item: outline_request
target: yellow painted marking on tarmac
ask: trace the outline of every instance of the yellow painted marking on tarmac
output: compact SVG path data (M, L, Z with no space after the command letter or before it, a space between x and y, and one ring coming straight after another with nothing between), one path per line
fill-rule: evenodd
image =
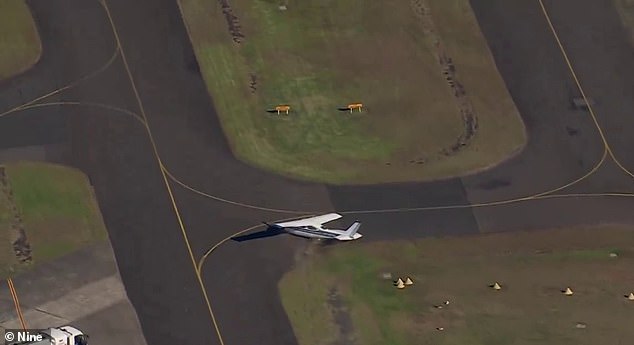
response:
M281 209L264 207L230 200L209 194L198 189L192 187L184 183L172 174L165 168L166 173L170 179L182 187L192 192L211 199L236 206L264 211L281 213L294 214L319 213L314 211L307 211L297 210Z
M199 259L197 267L198 272L200 273L203 265L208 256L214 251L221 245L225 243L232 238L238 236L242 235L244 233L257 228L263 226L263 224L258 224L238 231L227 237L218 242L208 250L207 250L203 256ZM277 223L315 216L314 214L308 214L301 217L293 217L275 220L273 223Z
M622 164L615 156L612 152L611 155L611 156L614 162L620 169L631 177L634 178L634 173L632 172L623 165Z
M225 345L211 305L210 300L196 265L196 261L188 238L186 229L183 221L171 187L168 180L162 161L158 152L157 146L151 131L148 120L128 63L113 19L108 7L106 0L102 3L111 25L113 33L121 54L123 63L139 107L142 117L147 125L146 130L151 142L155 157L159 166L164 182L167 191L175 214L184 240L198 281L204 297L215 330L221 345Z
M585 174L579 178L566 184L548 191L541 193L530 196L534 198L555 193L559 191L572 186L584 180L594 174L603 164L607 156L608 152L607 148L605 148L602 156L598 163L589 171Z
M620 169L634 179L634 174L621 164L613 152L606 137L602 128L599 123L591 104L588 100L579 80L566 51L552 22L545 6L542 0L538 0L549 27L557 43L559 49L572 76L578 89L580 92L586 104L592 119L610 156Z
M123 113L132 117L139 121L143 126L147 126L144 120L141 116L134 112L126 109L113 106L107 104L95 103L91 102L71 101L62 101L58 102L51 102L28 105L16 110L11 111L16 112L37 108L53 106L85 106L101 108L117 112ZM10 112L5 115L11 114Z
M411 212L447 210L457 209L478 208L499 206L522 202L531 201L551 199L568 198L595 197L634 197L634 193L627 193L610 192L606 193L586 193L558 194L551 194L532 197L528 197L481 203L455 205L435 206L419 207L367 210L338 211L339 214L371 214L388 213Z
M474 204L422 207L383 209L375 209L340 211L337 213L346 214L379 213L407 212L461 208L495 206L514 203L542 197L562 190L582 181L590 176L600 168L607 156L607 150L604 150L603 156L595 165L592 169L582 176L573 181L556 188L532 195L503 200L478 203ZM266 211L291 214L302 214L326 212L328 210L319 210L307 211L284 209L270 208L262 207L255 205L233 201L215 196L188 185L181 181L166 170L166 174L170 177L170 179L182 187L192 192L211 199L241 207L249 208Z
M418 211L443 210L469 208L478 208L490 206L498 206L521 202L530 200L541 199L545 197L569 187L582 181L594 174L601 166L607 157L607 150L604 150L602 157L595 165L592 169L582 176L564 185L539 193L531 195L503 200L486 202L457 205L436 206L422 207L399 208L389 209L375 209L343 211L337 212L341 214L363 214L374 213L372 214L383 213L410 212Z
M11 278L8 278L7 281L8 287L13 300L17 315L23 330L27 330L27 326L21 309L18 296L15 287Z
M108 69L112 64L115 60L119 53L119 49L117 45L112 56L103 66L87 75L68 84L67 85L49 92L20 105L16 106L13 108L0 113L0 117L7 115L23 108L37 102L57 94L74 87L85 81L90 79L98 75Z
M253 230L262 226L263 226L263 224L259 224L241 230L223 239L217 243L208 250L205 253L198 261L197 268L197 272L201 273L202 266L209 255L221 245L229 240L234 237L241 235L246 232L249 231Z

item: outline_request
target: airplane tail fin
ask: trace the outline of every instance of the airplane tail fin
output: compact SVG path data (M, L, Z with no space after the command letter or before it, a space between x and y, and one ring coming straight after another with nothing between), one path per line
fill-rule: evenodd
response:
M344 240L348 240L357 239L361 237L362 237L362 235L358 233L359 227L360 229L361 224L359 221L355 221L350 227L346 229L344 233L342 235L338 236L339 239Z

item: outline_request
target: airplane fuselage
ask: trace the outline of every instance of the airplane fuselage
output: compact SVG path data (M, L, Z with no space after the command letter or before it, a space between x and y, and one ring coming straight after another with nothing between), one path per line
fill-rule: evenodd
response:
M321 239L334 240L350 240L357 239L362 236L358 233L353 236L349 238L343 238L342 235L345 235L345 231L336 229L323 229L317 228L310 226L303 226L299 227L288 227L284 228L285 231L292 235L301 237Z
M293 235L302 237L324 239L334 239L343 233L342 231L330 230L326 231L310 226L305 226L303 227L291 227L285 228L285 231Z

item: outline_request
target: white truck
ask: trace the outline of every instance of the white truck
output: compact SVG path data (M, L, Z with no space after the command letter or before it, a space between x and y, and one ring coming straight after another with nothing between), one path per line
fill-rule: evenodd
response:
M15 333L13 341L7 341L6 345L87 345L88 336L78 329L71 326L62 326L60 327L55 327L43 330L37 333L21 334ZM8 339L5 332L5 340L9 340ZM18 338L21 336L22 339Z

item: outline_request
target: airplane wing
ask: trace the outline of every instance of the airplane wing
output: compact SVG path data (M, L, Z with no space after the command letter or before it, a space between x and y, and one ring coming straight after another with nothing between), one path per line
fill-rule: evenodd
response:
M331 213L323 215L302 219L288 222L280 223L276 224L282 227L303 226L310 226L319 227L323 224L342 218L342 215L335 213Z

